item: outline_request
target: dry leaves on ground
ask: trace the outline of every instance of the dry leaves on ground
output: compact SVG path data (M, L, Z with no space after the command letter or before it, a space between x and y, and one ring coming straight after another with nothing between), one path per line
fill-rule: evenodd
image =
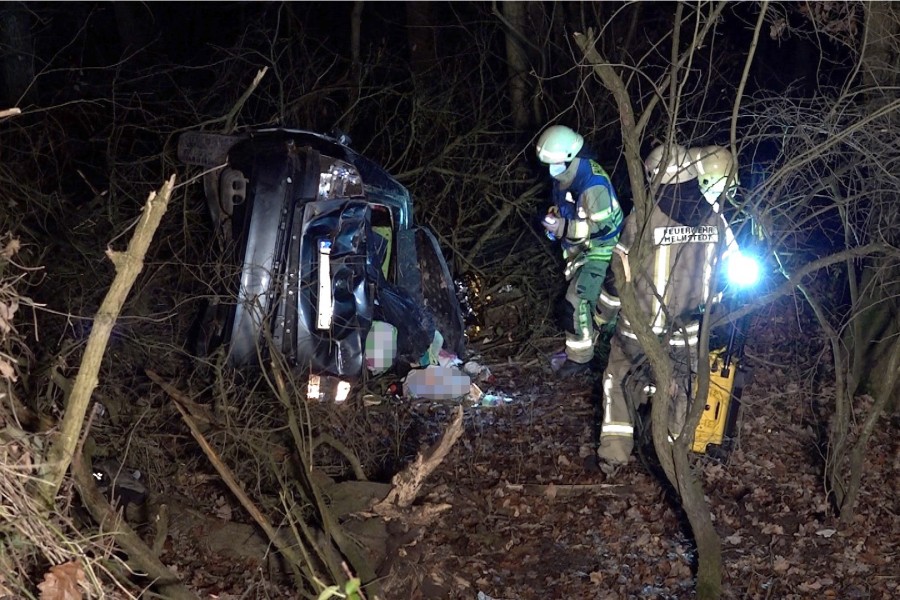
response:
M81 600L83 596L81 586L87 584L85 573L81 565L75 561L71 561L58 565L52 566L45 575L43 580L38 586L40 593L40 600Z

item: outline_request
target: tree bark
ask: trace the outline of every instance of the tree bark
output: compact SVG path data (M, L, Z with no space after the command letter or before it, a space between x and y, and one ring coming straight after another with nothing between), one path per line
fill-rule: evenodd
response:
M351 14L351 73L354 83L357 87L360 85L361 65L361 23L364 4L364 0L355 0Z
M510 108L514 128L520 131L528 129L532 125L530 116L529 105L526 101L528 88L527 77L530 68L527 54L521 42L522 37L526 29L526 10L525 3L520 0L510 0L501 3L502 12L505 28L505 44L509 86Z
M897 386L900 370L900 339L894 338L891 351L886 366L886 376L880 385L873 405L870 409L857 439L850 454L850 478L840 510L840 521L845 526L849 526L853 519L856 502L859 493L868 442L874 432L875 426L887 407Z
M697 547L699 558L696 593L698 600L715 600L721 596L722 561L721 542L711 518L711 512L705 498L702 483L697 478L690 463L688 443L693 440L693 435L682 434L679 438L673 453L679 489L683 507L690 523Z
M865 28L865 40L861 60L863 84L871 89L870 94L871 101L878 105L896 97L896 86L900 77L897 68L897 62L900 58L900 42L897 41L900 34L900 11L894 3L889 1L876 1L865 4L866 19Z

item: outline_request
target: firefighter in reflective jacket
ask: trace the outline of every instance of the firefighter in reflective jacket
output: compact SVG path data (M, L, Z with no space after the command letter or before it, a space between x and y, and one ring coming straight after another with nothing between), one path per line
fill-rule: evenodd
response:
M560 240L565 262L565 276L569 284L567 289L566 360L556 373L562 378L587 373L594 353L592 317L595 311L598 297L622 227L623 213L608 175L584 147L584 137L567 127L557 125L548 127L539 137L536 148L538 160L547 165L553 181L553 205L542 221L549 238Z
M613 260L621 260L625 271L634 287L642 314L649 316L651 328L668 347L673 364L676 388L669 398L669 432L672 439L682 431L688 407L692 372L696 372L698 361L697 350L701 312L710 299L714 268L737 248L727 223L701 190L697 168L685 147L674 145L666 152L664 146L652 150L645 161L648 179L660 181L652 209L647 216L647 223L638 223L633 212L627 219ZM634 446L633 406L629 407L625 390L627 386L635 399L646 400L654 389L642 349L628 320L620 314L611 344L609 362L603 378L604 413L598 455L605 463L622 464L627 462ZM652 251L641 264L628 258L639 231L651 235ZM611 320L618 310L619 303L614 290L607 285L601 298L600 322Z

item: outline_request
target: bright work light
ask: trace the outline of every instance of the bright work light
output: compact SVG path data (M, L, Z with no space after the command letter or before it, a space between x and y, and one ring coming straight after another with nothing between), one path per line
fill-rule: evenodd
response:
M759 281L760 277L760 265L756 258L738 252L734 255L728 258L726 265L726 275L729 283L739 288L746 288L751 287Z

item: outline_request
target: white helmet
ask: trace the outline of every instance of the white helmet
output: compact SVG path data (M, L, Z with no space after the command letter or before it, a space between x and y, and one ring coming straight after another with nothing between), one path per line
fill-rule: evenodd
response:
M661 164L665 157L666 162L660 183L667 184L683 183L698 178L698 172L691 159L687 150L684 146L675 144L668 147L668 153L665 146L658 146L651 151L644 162L648 180L653 181L662 165Z
M689 149L692 160L698 171L698 177L701 190L708 199L713 202L726 192L733 193L739 184L736 169L736 163L732 154L728 149L720 146L708 146ZM733 177L730 187L726 190L729 176Z
M584 143L583 137L568 127L559 125L547 127L537 141L536 150L538 159L545 164L557 164L571 162L582 148Z

